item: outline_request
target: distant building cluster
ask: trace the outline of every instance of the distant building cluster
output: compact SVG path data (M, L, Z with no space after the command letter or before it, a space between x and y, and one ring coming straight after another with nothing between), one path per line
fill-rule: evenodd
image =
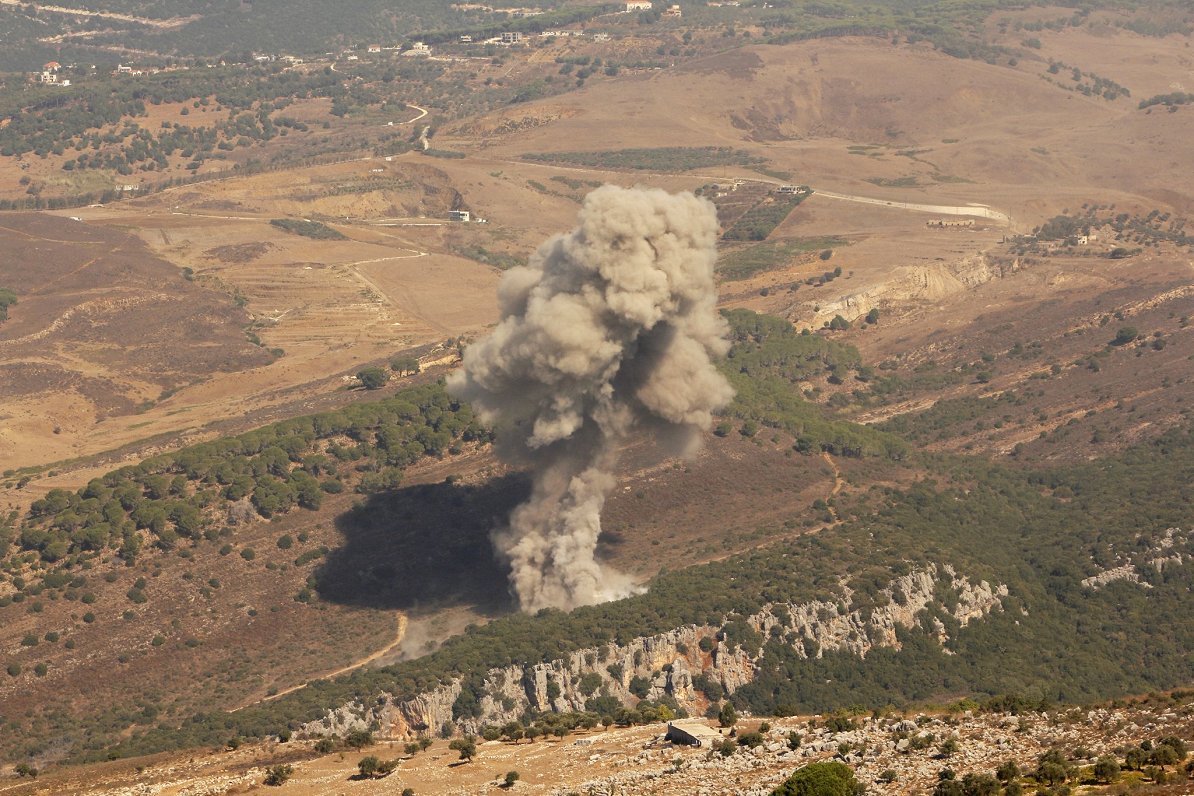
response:
M72 81L60 77L59 70L63 67L57 61L50 61L44 65L42 70L37 79L39 83L61 87L69 87Z

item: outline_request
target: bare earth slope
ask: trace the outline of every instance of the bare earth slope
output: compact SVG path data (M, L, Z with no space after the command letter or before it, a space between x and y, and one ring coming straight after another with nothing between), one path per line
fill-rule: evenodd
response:
M239 371L268 363L272 357L249 342L243 331L249 317L229 297L187 282L175 265L153 256L137 237L124 230L98 228L55 216L24 214L0 218L0 283L18 294L19 301L0 330L0 398L7 418L0 432L0 457L7 468L71 457L79 450L74 443L105 418L132 414L141 402L156 400L161 394L221 372Z

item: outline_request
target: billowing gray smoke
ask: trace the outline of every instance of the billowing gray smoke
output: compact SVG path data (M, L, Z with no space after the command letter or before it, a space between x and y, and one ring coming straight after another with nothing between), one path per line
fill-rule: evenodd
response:
M547 240L526 266L505 273L498 289L502 319L490 336L466 348L463 367L448 382L452 394L471 403L482 419L496 428L498 453L505 461L532 469L532 497L512 512L508 527L494 532L494 544L511 565L511 583L523 609L566 608L628 596L634 590L628 577L601 567L594 558L604 500L616 481L612 473L619 445L631 438L653 440L663 456L694 453L716 410L729 402L734 391L710 361L726 352L725 323L715 309L714 266L717 225L714 205L689 193L672 195L660 190L604 186L585 199L576 230Z

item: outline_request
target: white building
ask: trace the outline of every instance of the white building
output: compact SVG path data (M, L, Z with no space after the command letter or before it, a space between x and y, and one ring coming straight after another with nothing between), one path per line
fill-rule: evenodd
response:
M638 11L649 11L653 8L653 3L646 0L630 0L625 3L625 12L630 13Z

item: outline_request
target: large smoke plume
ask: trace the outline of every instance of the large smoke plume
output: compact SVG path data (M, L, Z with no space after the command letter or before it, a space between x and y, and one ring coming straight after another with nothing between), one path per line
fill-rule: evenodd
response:
M463 367L448 382L451 393L470 402L481 418L496 428L498 453L505 461L532 469L532 496L512 512L508 526L493 533L494 544L511 565L511 583L523 610L571 607L624 597L634 590L628 577L601 567L594 558L604 500L616 481L612 473L619 446L632 437L652 439L664 456L694 453L716 410L729 402L734 391L711 362L727 350L725 322L715 310L714 266L717 223L714 205L689 193L671 195L661 190L604 186L587 195L575 230L545 241L526 266L509 270L498 285L501 320L490 336L466 348Z

